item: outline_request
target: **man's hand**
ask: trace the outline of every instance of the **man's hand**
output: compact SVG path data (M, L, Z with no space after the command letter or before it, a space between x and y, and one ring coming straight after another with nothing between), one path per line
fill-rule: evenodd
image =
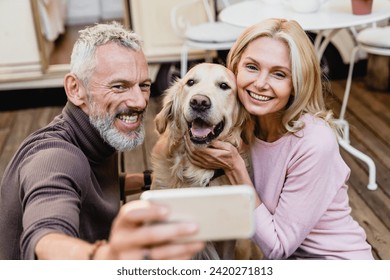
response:
M168 209L162 206L150 203L150 202L137 200L128 203L123 206L113 223L109 241L94 249L94 245L80 239L72 237L59 233L50 233L42 237L37 243L35 252L38 259L88 259L93 251L93 259L154 259L158 260L171 259L177 260L182 259L189 259L196 253L204 248L204 242L175 243L176 238L191 235L196 233L198 229L196 224L188 223L171 223L167 224L155 222L163 221L168 215Z
M161 223L155 223L167 219L168 213L168 208L145 201L133 201L123 206L113 224L108 242L97 250L95 255L95 259L155 259L159 260L170 259L190 259L194 254L203 249L205 243L201 242L181 243L175 243L176 238L195 234L198 229L197 224L187 223L171 223L167 224Z

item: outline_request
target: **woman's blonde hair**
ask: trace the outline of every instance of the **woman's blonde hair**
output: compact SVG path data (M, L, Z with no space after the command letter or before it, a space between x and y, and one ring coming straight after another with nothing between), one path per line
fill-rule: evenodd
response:
M303 128L304 124L299 119L303 114L308 113L325 120L337 132L337 126L335 123L332 112L326 109L323 93L322 75L319 62L313 44L305 32L297 22L293 20L277 19L267 19L244 30L230 51L227 58L227 67L237 75L238 67L242 54L246 48L251 42L260 37L267 37L279 40L285 42L289 49L292 75L293 91L288 106L282 114L282 124L281 131L286 132L295 133Z

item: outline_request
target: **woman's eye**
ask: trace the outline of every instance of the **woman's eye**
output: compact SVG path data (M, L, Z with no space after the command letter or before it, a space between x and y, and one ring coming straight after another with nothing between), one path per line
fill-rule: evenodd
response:
M230 87L227 83L220 83L219 87L223 90L227 90L231 88Z
M257 70L257 67L255 65L249 64L246 66L247 69L253 71L253 70Z
M286 74L282 72L276 72L275 71L274 76L281 79L286 77Z
M189 79L186 84L186 85L191 87L192 86L196 83L195 82L193 79Z

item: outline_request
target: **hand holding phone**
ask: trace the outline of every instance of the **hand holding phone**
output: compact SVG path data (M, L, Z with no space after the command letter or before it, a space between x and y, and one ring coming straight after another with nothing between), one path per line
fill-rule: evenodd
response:
M141 200L147 200L167 206L170 210L170 214L166 222L196 222L199 226L199 232L193 236L180 239L180 241L204 240L215 241L234 239L250 238L254 233L254 217L255 197L254 188L244 185L235 185L233 186L224 186L201 188L187 188L173 189L153 190L144 192L141 196Z

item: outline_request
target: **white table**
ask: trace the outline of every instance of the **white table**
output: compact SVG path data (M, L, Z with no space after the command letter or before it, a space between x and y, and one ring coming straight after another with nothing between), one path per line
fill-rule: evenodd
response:
M323 4L318 12L312 13L302 13L294 12L290 6L282 3L274 4L267 4L260 0L244 1L229 6L221 11L219 15L219 20L241 27L246 27L254 24L267 18L277 18L294 19L301 25L304 30L318 32L320 36L317 36L315 44L318 53L318 57L321 58L331 38L341 29L350 28L383 20L390 17L390 0L374 0L372 13L368 15L361 15L357 16L352 14L351 0L330 0ZM325 34L324 31L332 31ZM325 37L325 41L321 39Z
M274 4L267 4L260 0L254 1L245 1L234 4L222 10L219 15L219 20L241 27L247 27L268 18L282 18L295 20L301 25L304 30L318 33L314 43L316 49L318 58L321 59L326 48L334 35L342 29L348 28L354 31L355 27L367 24L371 24L375 22L390 18L390 0L373 0L373 6L372 13L368 15L352 15L351 0L330 0L321 6L320 11L313 13L300 13L293 11L290 6L282 3ZM353 155L366 163L369 168L369 176L368 189L373 190L377 189L376 178L376 168L372 159L349 144L349 125L342 114L338 121L343 127L345 133L344 137L339 139L340 146ZM348 95L344 94L342 108L346 108L348 100Z

